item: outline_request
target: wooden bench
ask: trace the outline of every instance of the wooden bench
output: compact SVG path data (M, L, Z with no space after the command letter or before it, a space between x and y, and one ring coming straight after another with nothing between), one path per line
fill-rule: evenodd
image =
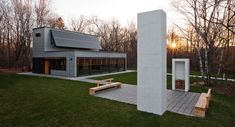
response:
M98 91L106 89L115 87L120 88L121 87L121 83L119 82L114 82L116 83L111 83L100 86L97 86L89 89L89 94L92 95L93 95Z
M205 113L207 108L209 108L209 102L211 98L211 89L209 89L207 93L202 93L199 98L195 106L195 110L194 114L197 116L201 117L205 117Z
M115 79L114 78L111 78L102 80L96 82L97 86L97 87L101 85L105 85L105 84L109 83L109 84L113 82L111 81Z

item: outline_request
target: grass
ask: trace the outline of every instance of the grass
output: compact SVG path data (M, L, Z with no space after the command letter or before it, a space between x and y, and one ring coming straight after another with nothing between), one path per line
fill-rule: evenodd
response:
M128 72L130 73L118 74L110 75L106 76L96 77L90 79L100 80L112 78L114 78L114 80L112 81L116 82L120 82L129 84L136 85L137 83L137 72ZM172 83L171 85L172 81L172 77L173 76L169 75L167 77L167 88L170 89L171 89L172 85L171 87ZM195 78L191 77L190 80L191 84L192 83L196 81L200 80L200 78Z
M135 72L128 72L130 73L117 74L105 76L90 78L92 79L101 80L105 79L114 78L114 80L112 81L118 82L122 82L124 83L136 85L137 83L137 73Z
M201 76L201 72L199 71L194 70L190 70L190 75L196 75ZM230 74L226 77L228 78L235 79L235 75L234 74ZM167 73L172 73L172 69L170 68L168 68L167 71ZM216 77L218 75L216 73L212 73L212 77ZM223 76L223 74L220 74L218 77L222 78Z
M180 126L184 127L230 127L235 126L235 120L234 122L235 112L234 108L235 102L235 96L228 96L214 92L209 110L208 110L206 118L202 119L203 118L190 117L168 112L167 112L162 116L137 111L136 106L91 96L87 93L89 88L95 86L95 84L73 81L49 78L26 76L11 74L6 74L0 73L0 127L56 127L61 127L59 126L68 127L109 127L114 126L141 127L145 126L150 127L155 127L159 126L164 127L176 127ZM208 89L199 87L194 89L197 91L204 91Z

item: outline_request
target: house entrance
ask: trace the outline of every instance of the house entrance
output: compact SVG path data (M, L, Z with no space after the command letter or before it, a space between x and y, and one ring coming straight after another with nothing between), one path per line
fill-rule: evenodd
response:
M49 73L49 60L45 60L44 63L44 72L47 76Z

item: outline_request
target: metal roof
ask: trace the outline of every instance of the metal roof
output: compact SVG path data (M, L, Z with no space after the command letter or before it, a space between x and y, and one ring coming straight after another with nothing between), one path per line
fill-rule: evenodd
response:
M63 31L64 30L51 29L51 33L53 41L55 45L55 46L60 47L78 48L85 49L93 49L97 50L101 49L100 43L98 37L96 36L85 34L77 32Z

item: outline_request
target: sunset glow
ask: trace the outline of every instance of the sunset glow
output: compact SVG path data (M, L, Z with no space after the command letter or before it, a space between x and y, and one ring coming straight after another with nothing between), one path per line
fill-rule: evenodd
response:
M174 50L176 47L176 43L174 41L171 46Z
M137 13L154 10L161 9L163 9L166 13L167 11L167 19L168 26L170 26L174 23L172 23L173 18L175 23L179 23L183 20L179 19L179 15L173 10L170 4L170 0L137 0L139 1L133 0L120 0L116 1L104 0L69 0L69 2L65 2L64 0L53 0L53 4L56 12L60 14L63 18L68 19L76 17L78 18L81 15L89 16L94 15L100 17L101 19L108 20L114 18L115 18L119 19L122 24L125 25L132 21L136 22L136 19Z

